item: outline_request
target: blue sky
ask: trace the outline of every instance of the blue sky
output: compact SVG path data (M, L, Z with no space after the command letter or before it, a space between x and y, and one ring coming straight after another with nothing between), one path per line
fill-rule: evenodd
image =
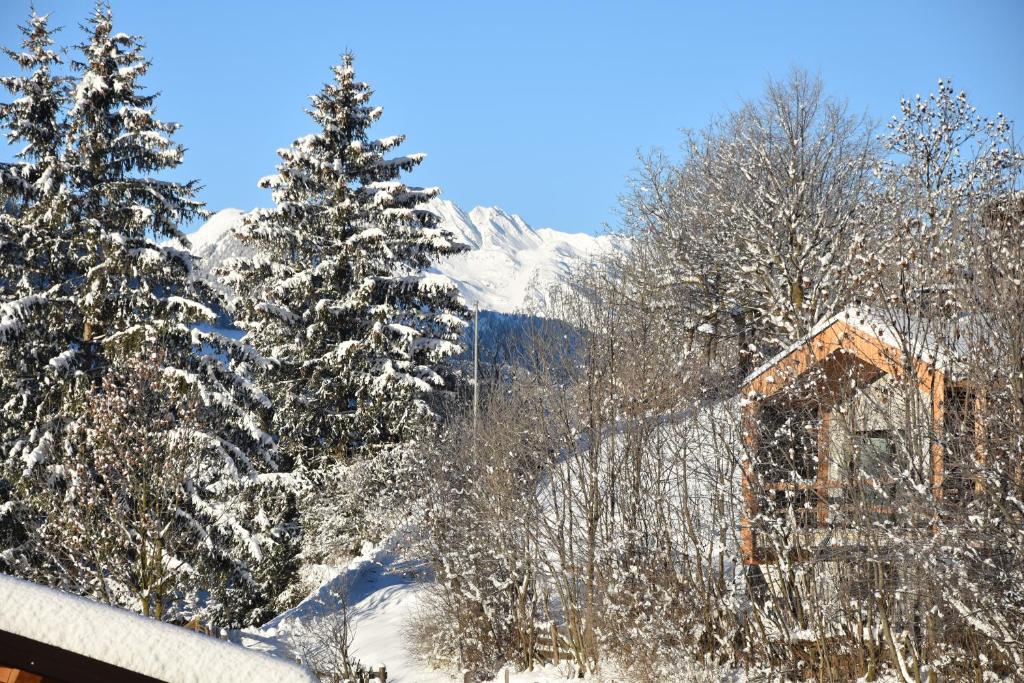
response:
M178 177L200 178L205 187L202 196L210 208L267 206L270 194L256 187L256 179L273 171L276 150L312 128L302 109L346 48L356 52L358 75L372 84L385 113L375 133L408 135L404 152L423 151L430 155L410 181L444 188L444 196L464 206L496 205L521 214L533 225L596 233L617 219L616 206L639 149L678 147L681 128L701 128L715 115L759 94L766 76L784 76L793 65L821 74L829 91L848 100L852 108L883 120L895 113L900 96L930 92L938 77L952 77L983 113L1003 112L1024 131L1024 1L943 2L581 2L533 1L483 2L381 2L216 0L114 0L115 29L145 36L153 66L145 83L163 93L157 105L160 117L184 124L177 138L190 149ZM92 8L89 0L35 0L37 8L65 27L63 42L79 42L78 24ZM0 0L0 43L11 46L19 40L14 26L28 14L28 1Z

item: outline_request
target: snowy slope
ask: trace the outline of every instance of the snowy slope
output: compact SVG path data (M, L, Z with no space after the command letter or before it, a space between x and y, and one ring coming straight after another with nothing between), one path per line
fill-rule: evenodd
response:
M456 679L452 672L433 670L413 652L409 642L408 625L415 615L426 585L416 578L422 572L416 563L400 560L398 540L392 538L379 547L369 548L346 567L325 568L323 584L299 604L258 629L250 629L232 634L232 639L249 649L287 659L295 657L296 645L307 625L339 609L338 595L344 591L352 608L352 626L354 633L352 654L366 665L376 668L382 665L387 666L389 683L448 683Z
M337 611L339 607L337 595L344 590L352 607L352 624L354 631L352 654L364 664L372 667L387 666L388 683L457 683L464 679L458 671L434 669L415 651L408 626L417 616L425 591L430 589L421 567L414 561L401 559L400 542L393 538L374 548L370 548L346 567L325 568L323 584L298 605L259 628L232 633L232 640L248 649L289 660L295 659L295 643L309 623ZM734 683L743 683L742 672L736 670L690 667L683 664L677 673L658 679L658 683L709 683L728 680ZM574 668L569 661L559 666L550 665L523 672L509 666L509 683L557 683L574 677ZM586 676L591 683L619 683L634 680L633 676L608 668L603 674ZM505 683L504 669L491 683Z
M367 548L362 556L353 560L347 567L324 567L324 582L297 606L283 613L261 627L232 633L232 640L250 650L288 660L294 660L303 634L308 624L339 610L338 593L345 591L352 609L352 626L354 633L352 654L365 665L376 668L382 665L388 669L388 683L459 683L464 679L458 671L432 668L415 650L409 630L410 623L417 617L424 591L429 590L429 583L424 582L424 573L418 562L401 559L399 535L386 541L377 547ZM553 683L566 680L569 667L547 666L528 672L510 672L509 683ZM591 678L594 683L619 683L623 677ZM504 676L500 674L493 683L504 683Z
M519 216L495 207L477 207L467 213L449 200L432 200L428 207L441 217L443 226L452 231L471 250L436 263L432 270L454 281L469 306L478 304L481 309L505 313L534 309L545 303L548 290L565 282L574 264L584 263L593 256L622 248L622 242L616 238L567 233L547 228L534 229ZM244 213L237 209L226 209L216 213L201 227L189 236L193 251L199 258L200 271L209 273L226 258L252 255L230 232L241 220Z

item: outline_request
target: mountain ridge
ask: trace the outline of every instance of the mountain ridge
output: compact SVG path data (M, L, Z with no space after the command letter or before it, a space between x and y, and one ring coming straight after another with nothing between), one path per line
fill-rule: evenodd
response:
M441 259L432 265L429 272L446 276L456 285L468 305L501 313L540 311L548 301L552 290L565 284L573 267L597 256L622 250L625 242L619 237L564 232L550 228L533 228L520 216L497 207L475 207L467 212L450 200L433 199L425 206L440 217L440 223L470 248L466 252ZM195 231L187 235L194 253L199 259L198 269L207 278L221 262L229 258L251 256L254 252L231 234L232 228L240 222L246 213L242 210L229 208L217 212Z

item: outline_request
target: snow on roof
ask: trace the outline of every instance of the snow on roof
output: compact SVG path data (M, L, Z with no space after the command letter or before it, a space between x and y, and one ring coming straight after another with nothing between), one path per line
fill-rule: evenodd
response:
M5 575L0 575L0 630L170 683L198 683L206 681L249 683L263 680L287 683L315 683L316 679L309 671L297 665L173 625L149 619L125 610L100 604L84 598Z
M943 348L925 322L908 316L907 330L899 330L876 311L864 306L850 306L829 317L824 318L814 325L805 335L788 346L748 374L742 381L741 386L747 386L758 377L836 323L841 321L876 338L887 345L900 349L905 345L901 342L909 339L913 340L914 355L921 361L941 370L951 370L957 362ZM962 354L965 350L961 343L951 350L955 355Z

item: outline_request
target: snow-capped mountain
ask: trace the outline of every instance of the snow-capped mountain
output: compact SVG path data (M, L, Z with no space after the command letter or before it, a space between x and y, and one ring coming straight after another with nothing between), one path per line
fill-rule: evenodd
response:
M228 208L217 212L198 229L188 235L192 248L193 253L200 258L200 264L205 272L229 257L245 257L253 255L253 250L229 234L231 229L241 222L244 212L238 209Z
M562 232L548 228L534 229L519 216L495 207L477 207L467 213L449 200L432 200L428 207L442 218L440 223L471 248L467 252L447 258L435 264L431 271L448 276L458 287L469 306L478 305L481 309L505 313L535 310L544 304L551 289L565 282L573 266L595 256L622 248L622 242L614 237ZM216 213L199 229L188 235L202 271L209 272L226 258L251 255L250 251L231 234L231 229L240 222L244 213L237 209L226 209Z
M469 251L443 260L434 265L433 270L452 279L469 305L479 304L481 309L507 313L533 309L544 303L551 289L565 282L572 267L595 256L622 248L620 240L607 236L597 237L582 233L568 233L548 228L534 229L518 215L508 213L497 207L477 207L467 213L448 200L433 200L428 207L441 217L441 224L470 246Z

